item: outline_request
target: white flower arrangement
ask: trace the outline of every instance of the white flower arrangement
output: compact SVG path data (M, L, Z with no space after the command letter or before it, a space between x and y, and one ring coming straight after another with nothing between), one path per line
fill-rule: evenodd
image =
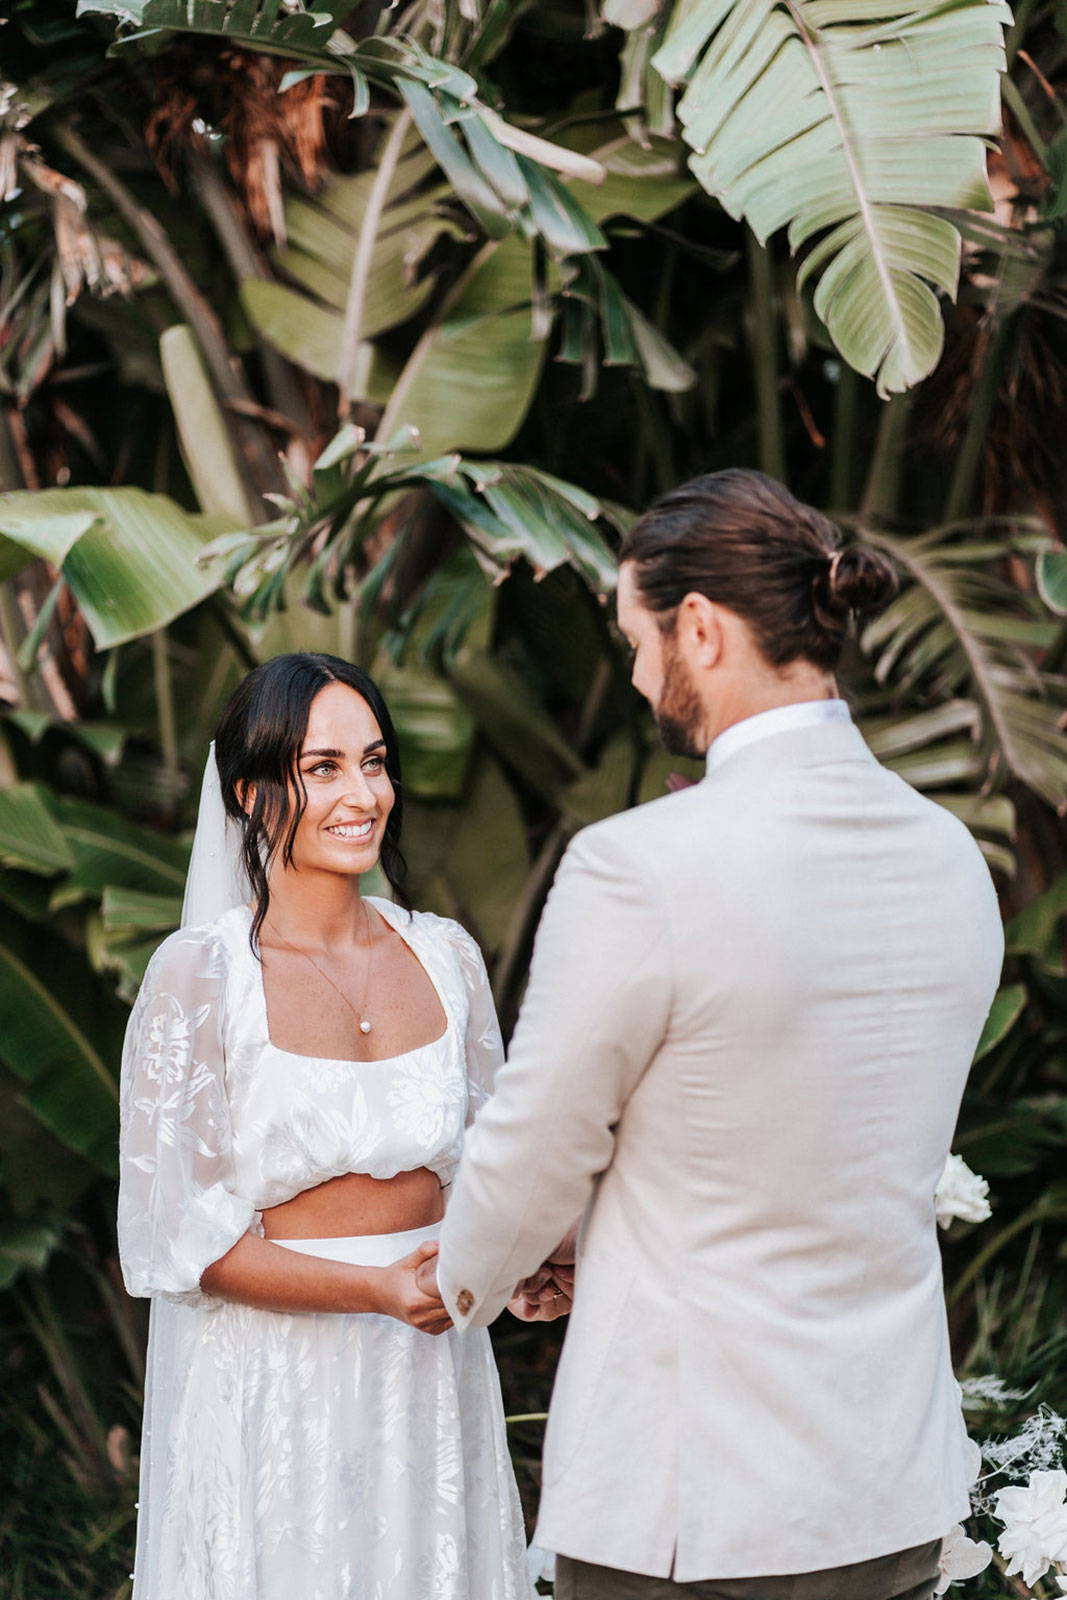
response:
M983 1441L980 1452L986 1470L972 1488L972 1508L981 1530L996 1541L997 1563L1005 1578L1020 1577L1028 1590L1045 1578L1056 1584L1056 1592L1067 1596L1067 1472L1063 1463L1067 1444L1067 1419L1042 1404L1013 1437ZM982 1573L994 1558L993 1547L984 1539L971 1537L962 1525L950 1530L943 1543L937 1595ZM980 1379L980 1392L1000 1398L1003 1391L994 1376ZM1022 1480L992 1492L986 1487L990 1479L1006 1475Z
M1021 1575L1025 1584L1032 1585L1054 1566L1060 1574L1067 1568L1067 1471L1033 1471L1026 1487L1013 1486L1001 1490L996 1496L993 1513L1005 1526L998 1540L998 1552L1011 1563L1005 1568L1006 1576Z
M935 1191L935 1214L938 1225L946 1230L954 1219L977 1223L988 1219L992 1213L988 1198L989 1188L987 1180L972 1171L959 1155L949 1154Z

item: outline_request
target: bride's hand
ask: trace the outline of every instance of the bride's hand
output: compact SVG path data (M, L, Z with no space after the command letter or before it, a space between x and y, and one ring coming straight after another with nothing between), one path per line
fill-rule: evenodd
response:
M427 1293L418 1280L419 1268L436 1256L438 1251L437 1241L424 1241L409 1255L380 1270L380 1311L431 1335L443 1333L452 1327L452 1321L438 1294Z

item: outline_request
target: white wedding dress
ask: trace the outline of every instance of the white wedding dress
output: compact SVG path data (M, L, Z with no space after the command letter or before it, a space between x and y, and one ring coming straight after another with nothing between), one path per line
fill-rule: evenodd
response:
M250 911L243 906L168 937L152 959L130 1020L123 1060L119 1244L127 1288L152 1300L133 1600L531 1600L522 1518L508 1452L498 1378L485 1330L431 1336L376 1314L280 1314L212 1298L199 1289L200 1275L247 1231L261 1232L259 1212L335 1176L356 1171L384 1179L425 1165L448 1184L460 1157L464 1128L488 1093L503 1052L484 968L477 946L457 923L370 901L408 943L437 989L448 1023L440 1039L390 1059L363 1063L300 1055L274 1047L269 1038L261 969L249 946ZM404 1234L287 1243L290 1249L368 1264L384 1264L408 1253L437 1226Z

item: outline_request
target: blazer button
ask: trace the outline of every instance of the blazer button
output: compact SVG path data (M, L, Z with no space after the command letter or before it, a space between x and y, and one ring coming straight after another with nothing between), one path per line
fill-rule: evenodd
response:
M461 1316L466 1316L470 1311L474 1303L474 1298L472 1292L468 1289L461 1289L457 1296L457 1308Z

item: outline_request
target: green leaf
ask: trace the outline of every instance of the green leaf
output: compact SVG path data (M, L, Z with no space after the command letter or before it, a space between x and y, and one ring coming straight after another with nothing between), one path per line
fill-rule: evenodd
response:
M823 273L814 302L838 348L852 367L874 378L880 395L908 388L933 370L944 337L934 288L955 292L960 245L955 227L926 208L991 209L982 141L999 127L999 75L1004 66L1003 28L1012 18L1001 0L880 0L876 8L830 0L691 0L676 5L653 65L668 82L688 84L677 108L696 177L732 216L744 216L761 242L786 225L793 250L819 237L804 270Z
M646 222L654 222L667 215L700 189L694 180L679 171L678 144L673 140L651 136L645 146L628 137L619 137L597 148L593 153L606 172L606 178L598 185L577 181L569 185L570 191L593 221L600 224L612 217L623 216Z
M534 225L549 249L558 258L606 249L609 241L576 198L570 188L525 155L518 155L518 161L530 195L530 209Z
M240 288L241 302L251 322L270 343L296 365L329 383L339 380L344 315L282 285L259 279L244 279ZM400 368L370 342L361 343L351 392L354 399L380 405L387 403ZM425 287L432 288L432 280Z
M632 30L646 25L654 20L661 6L661 0L604 0L601 13L605 21L626 30Z
M994 999L975 1052L974 1061L979 1061L997 1046L1007 1036L1026 1007L1028 996L1025 984L1018 983L1000 988Z
M1049 889L1029 903L1008 925L1006 932L1006 947L1009 954L1031 955L1058 967L1062 965L1060 938L1060 924L1067 911L1067 872L1060 874Z
M662 333L631 301L625 300L625 306L637 355L646 380L651 387L666 393L680 393L688 391L696 381L697 375L693 367L679 354Z
M374 666L374 676L388 702L398 735L405 793L427 800L455 801L463 794L476 731L473 717L442 673L443 660L455 654L467 638L480 646L488 639L493 609L492 591L466 548L456 551L431 577L398 630L388 636Z
M0 901L28 921L39 922L51 921L52 913L51 901L53 889L53 880L32 872L3 867L0 871Z
M109 885L103 892L101 910L104 927L109 933L148 929L163 935L178 927L181 920L182 896L151 893L132 888L120 888Z
M1058 616L1067 616L1067 551L1060 548L1043 549L1038 555L1036 563L1036 580L1039 594L1046 605Z
M557 803L565 784L584 773L584 764L559 731L517 670L477 650L463 649L449 667L448 676L457 693L498 755L525 779L536 792Z
M6 865L41 874L50 875L73 870L75 859L63 832L53 819L45 791L37 784L26 783L0 789L0 860Z
M0 495L0 534L7 536L0 538L0 581L5 581L37 557L59 567L73 546L97 522L97 514L90 510L63 510L58 508L48 515L27 505L24 491Z
M876 678L914 699L970 700L978 712L980 738L972 748L978 769L1002 766L1057 808L1067 804L1067 750L1060 725L1067 701L1067 685L1055 675L1040 673L1029 653L1049 637L1038 602L1000 576L996 563L974 561L968 545L951 526L906 539L864 529L862 539L888 554L906 579L895 601L862 633L862 647L873 659ZM912 756L889 763L921 785L935 779L911 777ZM945 772L942 781L949 784L966 775L966 755L961 749L958 773Z
M219 578L198 566L197 559L206 541L224 530L219 519L189 515L167 497L132 488L79 488L16 492L0 497L0 531L36 554L34 543L51 534L60 518L70 528L84 522L84 531L67 547L61 570L101 650L157 630L202 601L218 587Z
M18 1221L0 1224L0 1290L7 1289L24 1270L42 1270L61 1240L57 1228L44 1224Z
M501 238L510 231L509 208L481 174L449 126L435 97L423 85L401 80L398 87L425 141L458 195L491 238Z
M68 1147L91 1160L102 1172L113 1173L117 1170L117 1086L86 1031L77 1023L55 991L62 985L45 983L38 973L57 969L42 960L29 960L6 942L0 942L0 1010L5 1020L0 1042L0 1058L27 1085L22 1099L44 1125Z
M52 796L49 804L73 859L73 870L55 896L55 903L69 903L86 898L99 898L110 887L181 898L188 864L189 845L132 822L107 809L68 797Z
M159 30L219 36L246 48L302 58L324 58L324 63L336 71L336 60L327 54L337 23L354 8L342 0L331 0L312 11L291 12L280 10L278 0L79 0L77 14L102 13L139 24L140 32L119 37L118 46L128 46Z
M532 246L520 239L485 246L460 280L444 320L431 326L418 342L394 388L379 427L378 438L387 439L404 424L418 430L421 457L430 460L457 448L487 453L504 448L512 440L528 411L545 359L546 341L534 337L532 314Z
M160 354L165 383L174 414L183 460L202 512L222 516L238 526L254 521L254 508L250 505L227 421L218 404L194 334L188 326L179 323L165 330L160 338Z
M461 916L489 958L500 948L530 870L525 824L514 794L499 765L487 753L477 751L459 805L428 804L418 801L405 810L404 846L409 865L411 894L418 905L450 917Z

